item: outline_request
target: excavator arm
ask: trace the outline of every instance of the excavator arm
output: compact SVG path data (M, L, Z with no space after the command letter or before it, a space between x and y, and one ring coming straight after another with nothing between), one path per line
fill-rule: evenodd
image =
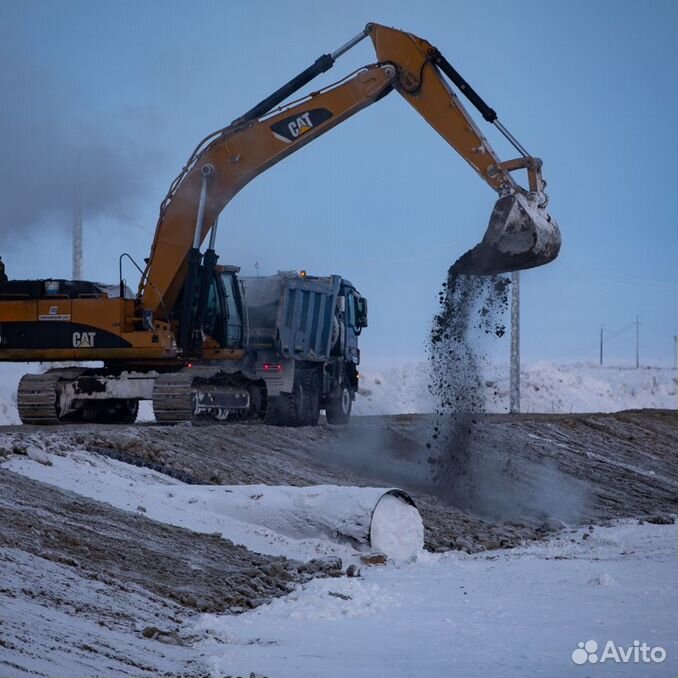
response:
M193 295L191 272L200 262L199 247L211 229L210 252L214 243L218 215L239 190L260 173L392 91L396 89L473 168L500 195L482 242L466 254L464 273L489 274L541 265L556 258L561 243L558 228L546 211L545 183L541 176L541 161L530 156L498 121L495 114L432 45L412 34L370 23L363 31L333 54L327 54L229 126L210 135L199 144L162 203L150 258L139 287L144 309L167 319L175 305L183 286L188 299ZM368 35L372 39L379 61L352 74L340 82L280 109L275 107L322 72L328 70L337 58ZM444 78L445 74L489 121L498 126L520 153L520 158L502 163ZM519 186L510 173L520 168L528 171L528 189Z
M376 24L368 24L364 32L371 37L380 62L391 62L398 68L398 78L394 87L420 114L473 168L500 196L493 210L483 240L461 258L457 265L458 272L475 275L488 275L535 267L548 263L557 257L561 242L559 227L546 210L548 198L545 192L546 183L541 174L542 161L530 155L498 119L496 112L490 108L439 51L428 42L412 34ZM450 80L481 114L486 121L494 125L519 154L518 158L502 162L480 131L443 75ZM516 183L510 172L523 169L527 171L528 185L526 189Z

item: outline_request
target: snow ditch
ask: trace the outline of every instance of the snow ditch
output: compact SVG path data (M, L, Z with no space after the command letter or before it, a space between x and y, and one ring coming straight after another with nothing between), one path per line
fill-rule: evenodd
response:
M424 537L422 519L411 497L399 489L322 485L303 487L252 485L223 486L207 485L188 485L151 470L137 467L81 450L71 450L64 456L46 453L38 458L13 456L4 463L4 467L39 481L130 511L141 513L152 519L204 533L216 533L255 552L304 560L335 555L349 562L357 562L361 554L379 552L398 564L412 561L423 548Z

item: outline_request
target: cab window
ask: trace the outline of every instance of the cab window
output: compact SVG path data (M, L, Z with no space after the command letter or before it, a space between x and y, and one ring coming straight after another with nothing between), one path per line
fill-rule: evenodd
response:
M238 346L241 344L243 332L240 311L234 277L232 273L223 273L222 278L224 287L226 311L227 315L226 322L226 346Z
M355 329L357 325L356 321L357 317L356 300L355 295L349 292L346 297L347 301L347 322L349 326Z
M217 280L213 279L210 285L206 305L203 326L203 331L208 335L213 337L218 340L220 339L219 324L219 320L221 316L221 312L218 295Z

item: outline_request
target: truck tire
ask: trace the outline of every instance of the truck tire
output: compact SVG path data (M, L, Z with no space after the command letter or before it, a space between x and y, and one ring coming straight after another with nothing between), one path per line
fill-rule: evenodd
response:
M295 374L292 393L282 393L278 396L270 397L268 400L265 418L265 423L269 425L279 426L296 427L304 425L304 395L301 381L297 379Z
M315 369L296 369L292 393L283 393L278 396L269 398L264 422L269 425L294 427L305 426L314 426L318 424L320 413L320 376Z
M331 425L347 425L351 417L353 394L350 388L344 384L337 389L327 400L326 411L327 422Z

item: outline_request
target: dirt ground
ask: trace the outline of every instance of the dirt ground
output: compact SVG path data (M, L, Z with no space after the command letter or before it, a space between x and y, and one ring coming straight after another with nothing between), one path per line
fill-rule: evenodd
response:
M6 451L24 446L35 435L56 451L75 446L164 472L188 483L302 485L325 483L358 485L399 486L412 494L425 520L427 548L461 548L468 551L512 545L524 538L533 538L565 524L596 522L622 517L639 517L678 510L678 415L671 411L642 410L610 414L537 415L477 415L474 425L470 459L447 458L445 450L429 449L435 418L427 415L355 417L349 427L278 428L249 424L158 427L150 424L131 427L79 426L58 429L30 427L0 427Z
M424 519L426 547L432 550L462 549L469 552L510 546L542 537L567 526L604 523L615 518L663 519L678 513L678 418L675 412L643 410L609 414L571 415L483 415L473 421L471 455L462 460L446 452L444 444L430 446L433 427L445 428L445 423L425 415L355 418L348 427L281 429L257 425L195 426L75 426L62 428L0 427L0 458L23 453L34 442L59 455L75 447L155 469L189 483L245 484L250 483L305 485L323 483L401 487L412 494ZM9 675L50 675L41 659L56 642L63 652L77 654L82 667L96 666L98 675L202 674L199 658L186 653L193 640L181 632L183 621L201 611L234 612L261 604L311 576L337 575L340 571L334 562L304 564L252 553L216 535L206 535L163 524L45 485L0 468L0 607L5 623L0 626L0 671ZM93 640L84 647L68 647L66 631L60 639L47 633L28 644L25 637L37 627L55 628L55 622L40 617L45 607L89 626ZM107 640L111 633L124 633L123 649ZM37 573L45 573L50 585L42 585ZM95 597L85 593L92 586L99 592Z

